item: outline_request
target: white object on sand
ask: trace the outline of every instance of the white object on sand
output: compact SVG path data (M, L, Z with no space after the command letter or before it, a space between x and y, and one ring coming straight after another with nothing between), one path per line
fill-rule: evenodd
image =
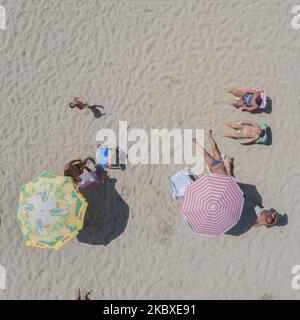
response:
M267 105L267 96L265 91L261 92L260 95L262 100L262 104L258 107L261 109L265 109Z

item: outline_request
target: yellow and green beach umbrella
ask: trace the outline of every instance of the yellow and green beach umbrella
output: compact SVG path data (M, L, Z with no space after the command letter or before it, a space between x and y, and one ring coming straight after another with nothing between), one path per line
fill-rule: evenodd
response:
M43 172L30 182L21 188L19 198L19 203L16 214L17 221L23 233L27 246L35 246L43 248L58 249L68 241L76 236L83 227L84 216L87 208L87 202L80 192L76 188L73 183L71 178L67 177L56 176L46 172Z

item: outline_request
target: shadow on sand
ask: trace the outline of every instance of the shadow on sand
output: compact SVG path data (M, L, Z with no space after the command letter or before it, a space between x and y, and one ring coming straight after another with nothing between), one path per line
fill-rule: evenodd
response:
M266 130L267 137L268 137L267 141L265 145L267 146L271 146L273 142L272 131L270 127L269 126Z
M100 118L106 114L100 110L98 109L104 109L104 107L100 105L94 105L90 107L90 109L93 113L95 118L99 119Z
M226 232L226 234L235 236L239 236L245 233L251 229L255 224L257 218L254 207L255 209L256 204L262 204L262 198L254 185L238 183L243 192L245 196L245 200L243 210L239 221L233 228ZM288 223L288 219L286 214L282 215L279 214L276 226L283 226Z
M122 234L126 228L129 216L129 208L127 204L115 189L116 179L110 179L100 185L94 186L82 191L82 193L88 201L88 208L85 216L84 227L77 237L80 242L96 245L107 245Z

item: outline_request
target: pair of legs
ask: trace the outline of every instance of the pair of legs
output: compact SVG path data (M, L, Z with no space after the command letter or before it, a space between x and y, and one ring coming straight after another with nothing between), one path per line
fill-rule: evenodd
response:
M247 138L247 137L243 131L244 126L240 124L236 123L229 123L231 124L227 124L227 126L235 130L240 130L240 132L227 133L222 135L224 137L232 138L234 139Z
M221 152L220 152L216 143L212 135L212 130L209 130L208 135L212 151L212 155L205 150L207 149L203 148L194 138L193 140L202 150L204 154L204 158L209 167L212 169L212 172L227 175L231 175L231 170L230 166L231 164L231 160L228 156L224 161L224 164L223 162ZM217 160L220 163L214 166L214 164Z
M235 101L230 102L230 106L231 105L237 108L240 108L244 106L243 98L245 94L245 92L241 90L236 89L232 89L227 91L226 92L226 93L230 93L234 95L237 99L233 100Z

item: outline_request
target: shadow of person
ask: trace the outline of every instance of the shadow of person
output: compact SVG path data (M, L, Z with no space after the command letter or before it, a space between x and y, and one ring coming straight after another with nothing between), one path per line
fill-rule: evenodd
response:
M267 141L265 144L267 146L271 146L273 142L272 137L272 131L270 127L269 127L266 129Z
M129 216L129 208L127 204L115 189L116 179L108 179L105 183L88 188L86 190L82 190L82 193L85 197L88 203L88 207L85 215L84 226L76 238L81 242L96 245L107 245L122 234L126 228Z
M93 113L95 118L98 118L96 119L100 118L106 114L104 113L100 110L98 109L104 109L104 107L100 105L94 105L90 107L90 109Z
M240 220L238 222L235 226L228 231L227 230L226 234L236 236L240 236L240 235L245 233L249 230L254 226L257 219L257 216L254 209L256 205L262 203L262 198L261 196L254 185L239 183L238 183L243 192L244 192L245 198L243 209Z
M282 227L280 226L284 226L288 224L288 216L285 212L285 214L278 214L277 222L276 222L275 226Z

